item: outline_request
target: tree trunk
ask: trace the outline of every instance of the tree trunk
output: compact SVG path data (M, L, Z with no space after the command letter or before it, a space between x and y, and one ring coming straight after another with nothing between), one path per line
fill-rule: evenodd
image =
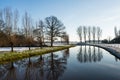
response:
M40 55L40 60L43 60L42 55Z
M40 39L40 46L41 50L43 45L42 44L42 39Z
M31 47L30 49L31 45L29 43L29 50L31 50Z
M29 49L30 51L30 47L29 45Z
M11 52L13 52L13 44L11 47Z
M28 43L29 49L30 51L31 49L31 41L29 39L29 45Z
M31 63L30 55L29 58L29 67Z
M11 68L10 66L11 69L14 68L14 64L15 63L11 62Z
M98 45L100 43L100 39L98 37Z
M80 36L80 43L82 43L82 36Z
M89 44L90 42L90 37L89 39Z
M11 42L11 52L13 52L13 42Z
M44 37L43 35L42 43L45 47Z
M53 45L53 37L51 37L51 48Z

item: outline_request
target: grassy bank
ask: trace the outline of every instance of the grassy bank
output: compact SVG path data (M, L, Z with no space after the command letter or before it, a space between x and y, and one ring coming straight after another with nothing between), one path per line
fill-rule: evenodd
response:
M65 49L72 47L75 47L73 45L69 45L67 46L63 46L51 47L47 47L40 49L36 48L38 49L28 50L21 52L11 52L3 54L0 54L0 63L4 63L13 61L25 58L33 56L40 55L48 53L57 51Z

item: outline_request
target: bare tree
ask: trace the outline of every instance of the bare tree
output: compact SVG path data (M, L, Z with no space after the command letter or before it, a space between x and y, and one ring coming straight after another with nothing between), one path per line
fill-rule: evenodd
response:
M13 27L12 20L12 15L13 17L11 8L8 7L4 9L4 17L6 25L6 33L10 36L12 32L12 25Z
M79 26L77 29L77 33L79 37L81 43L82 41L82 26Z
M65 36L65 41L68 45L69 43L69 35L67 33Z
M118 30L118 36L120 36L120 30Z
M117 27L114 27L115 38L116 37L118 37L118 34Z
M1 9L0 12L0 46L3 46L7 44L7 45L9 44L5 42L8 42L8 39L6 38L8 38L4 31L5 26L5 22L3 20L3 13Z
M3 13L1 9L0 10L0 20L3 20Z
M18 43L17 38L17 33L18 21L19 13L18 15L18 10L16 9L13 14L13 22L12 31L12 35L10 35L12 44L13 44L13 48L16 44L17 46L17 41Z
M69 35L65 32L64 31L60 37L61 37L61 43L62 41L63 43L62 38L66 44L69 44Z
M36 28L33 32L35 36L39 42L39 43L41 47L42 49L42 47L44 44L43 45L44 41L44 36L45 30L45 26L42 20L39 20L39 24L36 23Z
M13 16L11 8L8 7L4 9L4 13L5 27L5 32L7 35L9 43L11 46L11 50L13 53L13 46L14 44L12 40L13 33L12 35L13 21L12 23L13 19Z
M59 36L61 38L61 42L62 44L65 37L66 33L67 32L62 32Z
M89 25L88 30L88 34L89 44L91 40L91 27Z
M86 42L87 30L86 26L83 26L83 30L84 38L85 44Z
M5 34L7 34L9 44L11 45L11 50L13 53L13 49L16 42L16 35L17 31L18 17L18 13L17 8L14 12L14 14L11 9L11 8L8 7L4 9L4 17L5 23L5 27L4 31L5 29Z
M95 43L96 31L96 27L94 26L92 30L93 42Z
M5 23L3 19L3 13L1 9L0 11L0 33L2 31L3 33L3 28L5 27Z
M27 41L25 42L27 42L27 46L29 46L29 51L33 40L33 28L32 19L28 14L26 11L25 13L22 20L23 24L25 37Z
M51 17L46 17L45 22L46 22L46 26L47 34L50 38L51 44L51 46L53 46L54 38L59 36L63 31L65 28L63 24L60 20L56 19L58 18L54 16L49 16Z
M30 28L29 23L29 17L27 12L26 11L23 17L22 22L23 24L25 37L28 37L29 33L29 26Z
M17 30L18 26L19 17L19 13L17 9L14 11L14 31L12 32L17 33L17 32L18 28Z
M98 44L100 42L100 38L102 33L102 29L101 31L100 27L97 27L97 32Z

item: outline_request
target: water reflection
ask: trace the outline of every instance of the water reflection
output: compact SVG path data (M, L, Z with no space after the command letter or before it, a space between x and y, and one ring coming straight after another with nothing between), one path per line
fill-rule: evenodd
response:
M69 49L65 49L67 50L64 50L63 55L64 59L70 58L69 57L70 53L69 55Z
M116 58L108 52L102 49L96 47L86 46L78 46L80 47L71 48L70 50L68 49L61 51L53 53L45 54L47 55L41 55L36 57L26 58L28 59L23 59L19 61L8 63L9 64L0 65L0 80L60 80L74 80L72 79L78 80L82 79L83 80L107 80L105 79L114 80L120 80L118 76L120 76L120 70L119 66L120 66L119 62L114 62L119 60ZM81 63L81 64L78 64L78 60ZM84 63L86 63L87 64L82 64ZM96 63L99 62L101 63ZM76 53L78 54L75 54Z
M32 62L30 58L29 59L27 66L26 64L25 75L24 79L25 78L24 80L33 80L33 79L37 80L37 78L39 78L37 74L38 74L39 67L38 69L37 67L38 63L36 65L36 62Z
M16 68L14 67L14 63L12 62L6 65L0 66L0 77L2 77L0 80L11 80L16 79Z
M84 46L80 46L79 53L77 54L77 58L79 62L83 63L90 62L97 62L101 61L102 57L103 59L102 50L100 48L87 46L83 47Z
M6 74L5 79L3 80L16 80L17 79L16 72L17 74L16 69L15 67L11 68L6 72Z
M8 64L2 65L0 67L0 80L58 80L59 77L63 75L63 74L66 69L67 59L69 56L69 49L67 49L63 51L62 50L63 54L64 55L60 56L57 54L55 54L51 53L46 56L41 55L35 58L32 58L24 59L20 61L14 62L13 64L13 62Z
M63 74L65 69L66 69L66 65L65 67L66 63L67 63L65 58L64 57L56 58L59 57L55 54L51 53L50 58L49 60L48 58L48 65L47 78L49 80L58 80L59 76L63 76L61 75Z

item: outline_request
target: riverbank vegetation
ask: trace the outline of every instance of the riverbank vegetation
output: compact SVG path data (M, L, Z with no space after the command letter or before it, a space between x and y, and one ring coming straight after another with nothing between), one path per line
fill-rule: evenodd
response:
M74 45L65 45L67 46L63 46L49 47L45 47L41 49L42 48L37 48L32 50L28 50L21 52L12 52L1 54L0 55L0 63L5 63L6 62L13 61L25 58L33 56L41 55L44 54L57 51L66 49L72 47L74 47Z

